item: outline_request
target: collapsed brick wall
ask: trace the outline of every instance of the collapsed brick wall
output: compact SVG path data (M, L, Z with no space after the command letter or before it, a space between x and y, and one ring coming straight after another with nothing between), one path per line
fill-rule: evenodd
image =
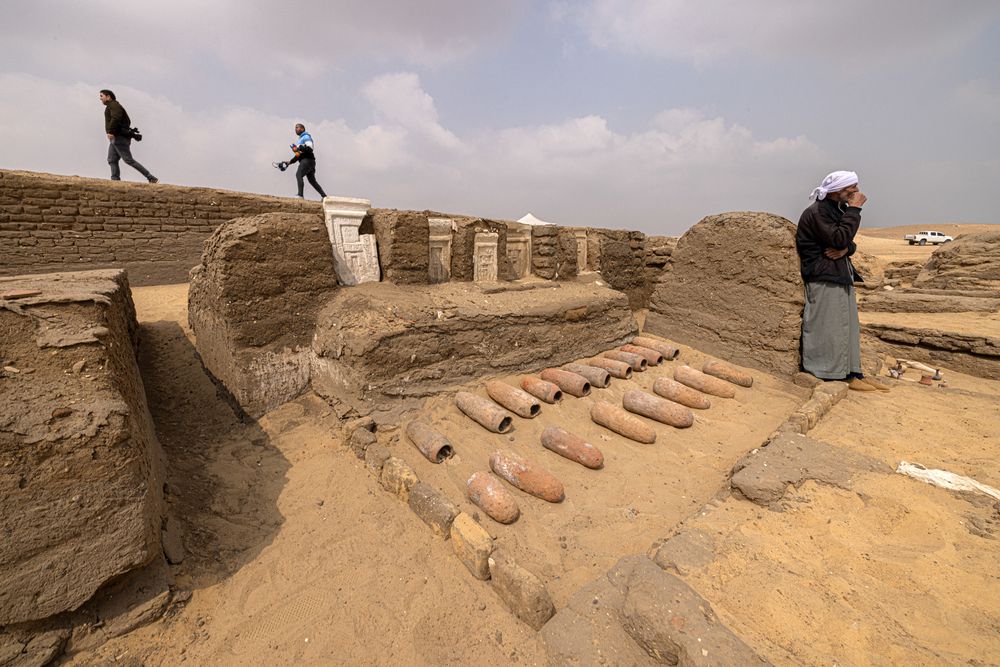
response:
M267 212L322 213L320 203L205 188L123 182L21 171L0 170L0 275L11 275L105 268L126 268L132 285L142 285L187 282L189 270L199 263L203 243L219 224L229 219Z

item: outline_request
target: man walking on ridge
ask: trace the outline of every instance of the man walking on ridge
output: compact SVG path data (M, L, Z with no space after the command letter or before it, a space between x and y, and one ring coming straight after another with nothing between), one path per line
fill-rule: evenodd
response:
M888 387L877 381L864 378L861 367L859 319L853 282L864 282L849 259L857 249L854 239L860 225L862 207L868 199L859 189L857 173L847 171L835 171L826 176L809 198L816 200L801 215L797 228L796 243L806 295L802 327L802 365L804 370L823 380L847 380L850 389L858 391L887 391Z
M309 182L322 198L326 197L325 193L317 181L315 175L315 164L314 143L312 137L305 129L304 125L300 123L294 126L294 130L297 137L296 141L290 146L294 153L293 158L286 162L282 162L275 164L283 172L288 166L297 162L299 165L296 172L297 188L297 198L304 198L304 178L308 179Z
M123 106L117 101L114 93L110 90L105 89L100 91L100 100L105 106L105 128L109 142L108 159L111 169L111 180L120 181L119 160L123 160L128 165L140 172L151 183L157 183L158 179L132 157L130 147L133 135L141 140L141 136L133 132L130 119Z

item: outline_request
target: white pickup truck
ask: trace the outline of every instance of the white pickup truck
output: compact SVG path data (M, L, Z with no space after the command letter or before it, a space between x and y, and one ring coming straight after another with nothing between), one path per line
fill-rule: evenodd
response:
M953 237L944 234L936 231L922 231L915 234L908 234L904 235L904 240L908 241L909 245L917 244L923 246L929 244L937 244L946 243L952 241Z

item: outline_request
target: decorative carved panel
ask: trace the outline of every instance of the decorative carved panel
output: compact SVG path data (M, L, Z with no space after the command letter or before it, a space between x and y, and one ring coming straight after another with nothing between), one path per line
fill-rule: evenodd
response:
M338 197L326 197L323 201L324 218L333 249L334 266L338 281L343 285L351 286L366 282L378 282L381 277L375 237L373 234L360 234L359 229L370 206L370 200Z

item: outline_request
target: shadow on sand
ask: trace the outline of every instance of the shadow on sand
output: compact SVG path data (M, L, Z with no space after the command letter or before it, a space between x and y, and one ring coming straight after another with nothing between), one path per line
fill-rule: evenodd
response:
M277 507L277 500L287 481L288 461L255 422L242 422L205 371L193 346L178 322L166 320L141 324L139 364L154 425L165 455L166 473L165 495L168 515L180 524L186 555L182 562L171 567L177 586L183 589L206 588L232 575L270 544L284 520Z

